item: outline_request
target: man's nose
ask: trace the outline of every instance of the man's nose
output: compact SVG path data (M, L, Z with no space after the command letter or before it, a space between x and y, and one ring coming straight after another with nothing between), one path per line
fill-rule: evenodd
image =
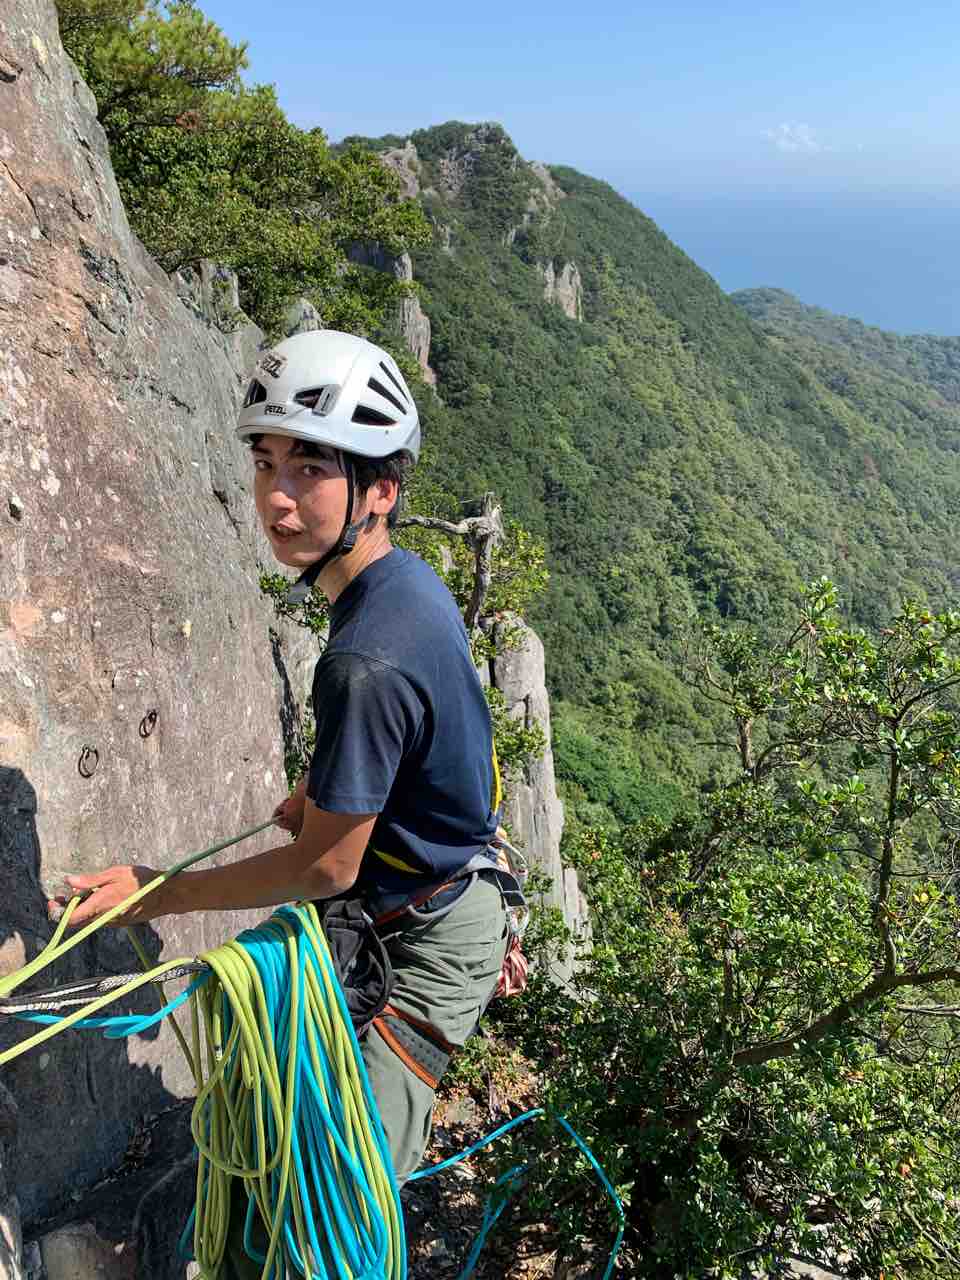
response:
M267 501L270 507L277 510L287 511L296 507L297 503L292 490L292 484L289 478L284 476L279 470L275 473L267 494Z

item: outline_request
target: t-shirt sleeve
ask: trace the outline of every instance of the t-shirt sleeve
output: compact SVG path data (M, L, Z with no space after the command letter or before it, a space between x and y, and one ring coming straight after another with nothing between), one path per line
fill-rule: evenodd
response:
M416 740L423 717L423 706L406 677L389 665L360 655L339 653L319 661L314 678L313 702L316 725L316 743L307 780L306 794L318 807L331 813L370 814L382 812L402 760Z

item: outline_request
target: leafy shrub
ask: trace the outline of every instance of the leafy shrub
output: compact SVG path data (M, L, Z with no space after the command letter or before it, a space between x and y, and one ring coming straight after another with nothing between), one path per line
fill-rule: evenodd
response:
M691 673L730 715L735 763L724 786L701 798L701 813L667 823L653 819L619 833L580 831L568 851L591 903L594 949L583 954L572 986L554 987L542 965L513 1024L548 1081L549 1100L587 1137L628 1204L633 1241L648 1277L738 1277L746 1265L763 1276L794 1251L816 1257L845 1276L896 1277L954 1275L960 1244L960 1062L957 1058L960 996L956 845L960 829L960 615L908 603L877 637L842 623L831 585L819 583L791 635L776 644L744 630L715 629L706 636ZM583 1212L584 1192L571 1193L582 1171L557 1157L544 1149L538 1193L545 1213L556 1203L577 1205L552 1219L568 1235L601 1228Z

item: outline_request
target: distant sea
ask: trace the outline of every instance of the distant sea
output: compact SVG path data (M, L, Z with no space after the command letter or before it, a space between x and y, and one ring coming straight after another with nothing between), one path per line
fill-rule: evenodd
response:
M764 194L748 197L701 197L638 193L627 196L727 291L757 287L779 287L796 295L801 301L896 332L960 335L960 195L910 199L828 195L818 198Z

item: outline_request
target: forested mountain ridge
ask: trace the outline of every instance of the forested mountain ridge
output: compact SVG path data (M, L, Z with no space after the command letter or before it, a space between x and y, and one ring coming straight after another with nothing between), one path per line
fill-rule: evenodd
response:
M770 288L740 290L729 296L768 334L840 347L851 358L863 364L873 365L880 371L928 384L951 403L960 402L960 338L926 334L904 335L867 325L858 319L836 314L822 308L805 304L786 291Z
M628 775L699 783L713 768L706 712L674 674L690 619L773 619L795 600L804 581L825 573L838 582L855 618L869 624L884 619L905 592L946 600L955 594L954 527L960 504L956 411L941 397L878 372L858 397L827 360L766 333L642 213L605 184L568 168L529 165L500 126L451 123L400 137L365 141L401 168L434 227L433 243L412 256L433 331L431 358L440 397L424 409L440 486L465 498L493 487L516 518L548 539L552 580L537 621L544 634L553 689L559 700L557 759L575 775L583 760L610 755L625 761ZM628 816L655 800L636 797Z

